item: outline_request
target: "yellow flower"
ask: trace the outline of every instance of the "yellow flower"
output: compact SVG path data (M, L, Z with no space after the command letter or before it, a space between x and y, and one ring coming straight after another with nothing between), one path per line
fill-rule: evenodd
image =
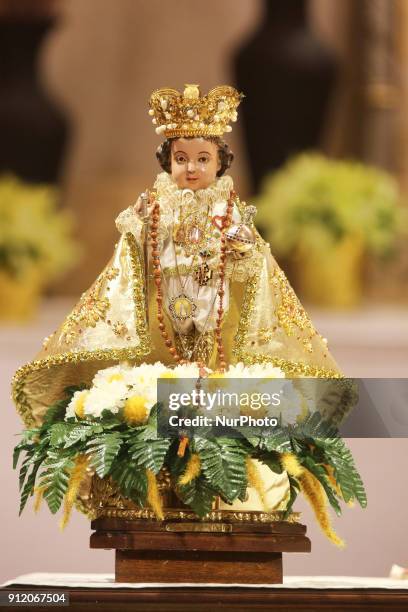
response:
M201 471L201 461L199 455L195 453L193 453L190 458L187 464L186 469L183 475L179 479L179 485L183 486L189 484L193 479L197 478Z
M124 380L123 374L119 373L117 373L110 375L108 378L108 382L120 381Z
M287 452L281 454L280 458L280 462L282 466L286 471L290 475L296 477L300 477L303 472L303 468L300 464L295 454Z
M165 373L160 374L160 378L169 379L173 379L177 378L177 374L176 376L175 372L168 370L170 371L163 372Z
M322 530L325 534L334 544L340 548L344 548L346 543L337 535L331 525L330 516L327 509L327 497L321 484L317 478L312 473L307 470L304 470L300 477L300 482L301 488L306 498L314 511L317 520Z
M170 384L175 384L178 378L177 374L174 371L168 370L162 373L161 373L158 379L159 380L166 379L167 382L165 384L169 385Z
M160 494L155 474L150 470L146 468L146 472L148 487L147 496L147 500L149 504L153 510L156 516L159 520L163 520L164 516L162 504L162 500Z
M74 407L74 411L77 418L84 418L85 415L84 406L85 401L90 391L84 390L78 396L75 402Z
M124 418L126 422L130 425L139 425L145 422L147 419L148 414L146 406L146 398L143 396L132 396L126 400L123 413Z
M60 524L61 530L65 529L70 517L72 509L76 499L82 483L86 477L86 471L88 464L89 457L85 455L81 454L76 457L74 466L70 472L70 477L67 490L65 496L64 513Z

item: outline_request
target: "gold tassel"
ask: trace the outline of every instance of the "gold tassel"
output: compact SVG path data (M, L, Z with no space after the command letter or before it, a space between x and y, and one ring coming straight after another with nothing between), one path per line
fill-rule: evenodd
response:
M298 479L303 473L304 469L299 462L296 456L292 453L287 452L280 455L280 461L283 468L288 474Z
M267 510L266 505L266 498L265 500L266 493L263 480L255 463L248 455L246 461L246 469L248 482L249 486L253 487L257 492L260 498L262 504L265 510Z
M157 483L156 477L153 471L147 469L146 472L148 484L147 500L156 515L157 519L163 520L164 516L163 512L162 503Z
M326 505L327 503L327 498L323 488L320 482L312 473L305 469L299 479L302 490L313 509L318 522L321 528L330 541L340 548L344 548L345 544L343 540L336 534L331 525L330 518Z
M37 514L40 509L43 498L45 487L36 487L35 490L36 495L34 503L34 512Z
M343 499L343 495L341 489L334 476L334 470L332 466L328 464L323 464L324 467L327 473L328 479L333 488L337 494L337 495Z
M88 465L88 457L85 455L78 455L75 460L75 464L71 471L70 477L66 494L65 495L63 516L60 523L61 530L64 530L69 520L73 506L78 494L81 485L86 474L86 469Z
M188 461L185 472L179 479L178 484L181 486L185 485L189 483L194 479L198 477L201 471L201 461L199 455L195 453L193 453Z

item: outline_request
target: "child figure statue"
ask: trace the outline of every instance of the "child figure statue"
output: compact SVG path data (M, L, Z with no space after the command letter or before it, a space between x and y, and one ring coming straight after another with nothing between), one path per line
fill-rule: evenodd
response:
M253 223L255 208L242 203L234 190L232 178L225 173L234 158L222 135L231 130L242 95L232 87L220 85L202 97L198 85L187 85L182 93L172 89L157 90L151 95L149 113L158 133L167 139L157 149L157 158L163 170L157 177L153 189L140 196L136 203L121 213L116 222L121 235L111 260L56 332L46 339L38 358L18 370L14 380L14 400L27 425L38 423L49 406L61 397L64 388L69 385L90 382L96 371L123 360L134 364L160 361L166 364L195 361L221 371L233 363L241 362L247 365L269 362L283 370L288 377L342 377L339 369L328 350L326 340L316 331L266 244L257 232ZM345 415L336 414L336 422Z

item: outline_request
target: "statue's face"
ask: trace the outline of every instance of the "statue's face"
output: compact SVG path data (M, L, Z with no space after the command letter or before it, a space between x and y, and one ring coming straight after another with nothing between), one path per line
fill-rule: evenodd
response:
M217 144L202 138L180 138L172 142L171 153L171 173L172 177L180 189L188 188L194 190L193 191L206 188L213 183L220 166Z

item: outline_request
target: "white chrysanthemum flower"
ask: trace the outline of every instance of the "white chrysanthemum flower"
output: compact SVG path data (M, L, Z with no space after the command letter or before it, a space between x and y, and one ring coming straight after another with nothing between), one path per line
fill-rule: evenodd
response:
M108 383L115 382L115 381L127 383L134 369L130 366L122 364L114 366L100 370L95 374L92 384L94 386L99 386Z
M100 382L97 386L92 387L84 403L84 409L85 415L92 416L99 418L104 410L108 410L114 414L118 413L119 409L123 406L129 391L128 385L123 381L114 380L114 381L104 383Z
M194 363L187 363L189 364L178 365L174 368L174 372L178 378L198 378L200 374L199 367Z
M154 363L156 364L146 364L144 363L139 366L131 368L129 370L126 374L126 378L127 382L135 387L149 385L156 382L158 377L167 369L164 365L159 362Z
M88 390L83 390L79 391L76 391L73 395L67 407L65 416L65 420L72 418L82 418L84 415L84 404L89 392Z

